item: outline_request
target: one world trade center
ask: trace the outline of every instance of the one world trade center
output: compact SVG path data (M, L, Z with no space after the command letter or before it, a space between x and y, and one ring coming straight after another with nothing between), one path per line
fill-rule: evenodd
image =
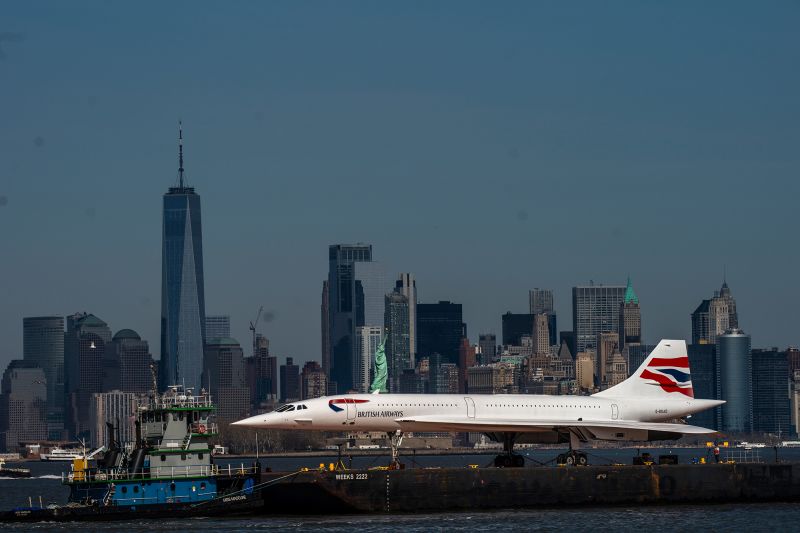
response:
M162 391L172 385L182 385L195 388L196 393L200 390L205 336L205 310L200 196L194 192L194 188L186 186L184 179L182 144L182 130L179 128L179 162L178 187L170 187L163 197L162 274L161 339L161 356L159 372L160 387Z

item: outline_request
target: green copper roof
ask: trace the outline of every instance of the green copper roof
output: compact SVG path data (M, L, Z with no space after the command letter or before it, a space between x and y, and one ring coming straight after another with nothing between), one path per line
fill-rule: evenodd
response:
M639 304L639 300L632 286L630 277L628 277L626 290L624 296L624 304L632 303Z

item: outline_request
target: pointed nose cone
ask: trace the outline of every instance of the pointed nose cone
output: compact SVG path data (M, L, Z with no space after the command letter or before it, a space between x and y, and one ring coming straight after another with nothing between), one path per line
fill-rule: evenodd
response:
M232 423L231 425L235 426L246 427L258 427L257 420L258 417L248 417L250 418L243 419Z

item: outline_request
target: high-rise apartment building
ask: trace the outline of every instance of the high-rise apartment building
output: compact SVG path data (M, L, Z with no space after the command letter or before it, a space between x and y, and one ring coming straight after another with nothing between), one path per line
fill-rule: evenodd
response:
M239 343L235 339L227 337L208 338L204 351L202 375L202 383L209 391L216 406L216 417L222 422L232 422L248 416L250 412L250 396L245 375L245 367L243 351ZM199 389L194 389L197 394Z
M230 315L207 315L205 318L206 339L229 337L231 336L230 319Z
M787 352L774 348L767 350L752 350L752 397L753 419L753 432L779 434L785 435L790 432L791 422L790 398L788 393L789 387L789 380Z
M409 348L411 360L411 368L413 368L416 362L416 322L417 292L415 279L411 273L401 273L398 280L396 281L395 290L405 296L408 301L409 344Z
M624 350L625 347L630 344L641 344L642 340L641 329L641 313L639 300L632 286L631 280L629 277L627 284L623 300L619 309L619 338L620 350Z
M285 364L280 366L280 396L283 403L296 401L300 400L301 393L300 382L299 366L293 363L293 358L287 356Z
M45 371L32 361L12 360L4 372L0 392L0 450L7 452L15 452L18 448L20 441L30 441L45 440L48 436L47 413L47 384Z
M64 318L60 316L43 316L39 317L23 317L23 359L43 369L47 379L47 414L48 436L51 440L59 440L63 438L64 418Z
M205 331L205 308L200 195L185 184L184 175L181 131L179 135L179 159L178 186L169 188L163 199L162 267L161 354L159 376L161 389L165 390L171 385L182 384L199 392L201 385Z
M355 345L355 356L353 362L353 370L352 389L362 393L368 392L374 376L374 355L384 335L384 328L381 326L361 326L356 328ZM391 359L388 353L388 346L387 348L387 364L390 382L394 372L391 368Z
M594 388L595 358L594 352L582 352L577 354L575 362L575 374L578 387L582 390L591 390Z
M608 286L591 284L587 286L577 286L572 289L573 311L573 329L575 333L576 352L582 352L596 349L596 342L598 333L613 332L617 333L619 329L620 306L624 300L626 286Z
M153 361L147 341L142 340L138 333L130 329L122 329L116 333L107 345L103 355L102 366L102 391L110 391L115 390L130 393L147 393L153 389Z
M715 344L717 336L721 335L728 329L738 328L738 314L736 308L736 302L726 281L724 281L720 291L715 291L713 298L709 300L703 300L691 315L692 323L692 344Z
M64 346L65 350L64 366L65 372L65 426L72 438L89 438L90 429L89 422L89 413L91 394L103 391L103 363L107 346L112 340L111 331L106 323L94 315L85 313L77 313L67 317L67 321Z
M462 318L462 305L444 301L433 304L417 304L417 354L421 357L431 357L434 353L439 354L442 363L451 363L457 365L459 356L459 348L462 338L467 336L466 327Z
M462 338L459 350L459 361L458 365L459 369L459 393L466 393L468 389L467 384L467 369L476 366L476 346L471 345L467 338Z
M717 337L717 356L720 398L727 402L721 406L721 421L720 430L726 432L751 432L753 425L752 387L752 365L750 336L738 329L730 329Z
M329 246L328 302L328 321L330 360L330 378L336 385L337 390L345 392L352 387L352 368L353 364L355 327L365 325L362 306L362 320L360 324L357 315L356 288L356 279L355 264L372 262L372 246L363 244L338 244ZM381 299L388 290L381 292ZM366 270L361 274L369 274ZM369 288L374 284L368 283ZM370 325L382 325L380 323Z
M386 352L388 371L388 383L390 392L399 392L401 376L405 370L414 368L410 339L410 312L411 306L407 297L397 289L385 296L385 307L384 324L386 339Z

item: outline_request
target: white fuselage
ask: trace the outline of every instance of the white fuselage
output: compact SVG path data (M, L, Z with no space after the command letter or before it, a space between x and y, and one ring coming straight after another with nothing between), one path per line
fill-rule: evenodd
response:
M381 431L392 432L399 429L406 431L437 431L428 424L417 427L410 423L399 424L396 420L427 416L459 417L492 423L485 431L504 431L499 425L505 420L574 421L603 421L659 422L676 419L710 408L721 402L689 398L627 399L600 398L589 396L500 394L496 395L471 394L348 394L311 399L286 404L274 412L257 415L237 423L249 427L268 429L300 429L330 431ZM448 431L447 425L442 425L441 431ZM508 431L518 431L519 427L515 426ZM538 431L535 427L523 431ZM479 423L474 430L481 431ZM542 427L541 431L551 431Z

